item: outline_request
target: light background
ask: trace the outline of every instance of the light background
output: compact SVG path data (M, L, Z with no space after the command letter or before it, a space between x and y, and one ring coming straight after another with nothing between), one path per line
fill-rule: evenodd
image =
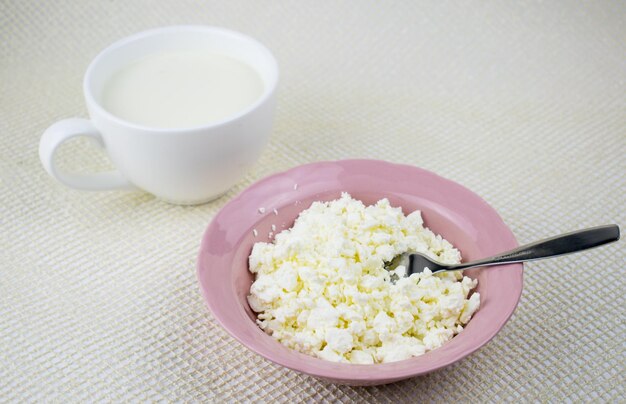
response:
M465 185L494 205L521 243L593 225L626 222L626 3L617 1L431 2L312 2L88 1L42 2L9 0L0 2L0 401L21 402L164 401L449 401L624 401L626 356L625 241L580 254L526 265L524 294L515 315L490 344L464 360L436 373L386 386L361 388L332 385L279 367L245 350L219 327L203 305L195 278L195 258L203 231L219 208L253 181L305 162L359 157L395 161L423 167ZM222 199L197 207L172 206L141 193L84 193L63 188L44 172L37 157L38 138L48 125L61 118L86 115L81 86L83 72L96 53L118 38L152 27L187 23L223 26L254 36L275 52L282 72L273 138L255 168ZM107 167L106 157L87 142L74 140L61 151L66 168L92 170Z

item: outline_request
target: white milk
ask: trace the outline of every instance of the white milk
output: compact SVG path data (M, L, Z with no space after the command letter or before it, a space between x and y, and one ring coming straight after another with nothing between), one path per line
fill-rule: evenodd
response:
M247 108L263 94L264 86L260 76L253 68L241 61L225 55L204 51L176 51L155 53L126 66L114 74L107 82L103 90L101 100L105 109L118 117L130 122L145 126L163 128L181 128L205 125L233 115Z

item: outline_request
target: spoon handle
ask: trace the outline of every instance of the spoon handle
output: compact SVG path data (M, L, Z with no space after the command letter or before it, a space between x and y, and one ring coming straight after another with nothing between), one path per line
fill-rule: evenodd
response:
M478 266L503 264L528 261L558 256L576 252L596 247L619 240L620 236L620 231L618 225L612 224L572 232L538 241L533 243L527 244L492 257L456 265L449 269L459 270Z

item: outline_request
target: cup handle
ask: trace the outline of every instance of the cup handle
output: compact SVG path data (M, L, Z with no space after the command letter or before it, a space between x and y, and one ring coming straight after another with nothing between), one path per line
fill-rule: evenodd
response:
M81 136L85 136L93 138L101 147L105 146L101 135L89 120L77 118L72 118L59 121L50 126L42 135L39 146L39 157L45 169L49 174L60 182L69 187L83 190L96 191L120 189L136 189L119 171L113 171L90 174L82 174L66 173L59 170L55 164L55 154L58 147L65 141L74 137Z

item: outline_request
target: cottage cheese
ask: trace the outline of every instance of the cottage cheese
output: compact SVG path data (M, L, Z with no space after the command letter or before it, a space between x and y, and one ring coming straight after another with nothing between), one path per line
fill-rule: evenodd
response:
M257 323L266 332L288 347L329 361L362 364L392 362L423 354L442 345L463 329L479 306L481 297L476 292L467 298L477 282L457 272L432 274L429 270L404 278L405 267L395 269L400 278L395 284L390 282L390 273L383 264L405 251L418 251L445 263L460 263L460 253L448 242L424 227L419 210L405 217L400 208L392 207L386 198L369 207L344 192L339 200L328 202L315 202L297 218L293 227L276 235L273 243L256 242L249 258L250 271L257 275L247 298L251 307L258 315Z

